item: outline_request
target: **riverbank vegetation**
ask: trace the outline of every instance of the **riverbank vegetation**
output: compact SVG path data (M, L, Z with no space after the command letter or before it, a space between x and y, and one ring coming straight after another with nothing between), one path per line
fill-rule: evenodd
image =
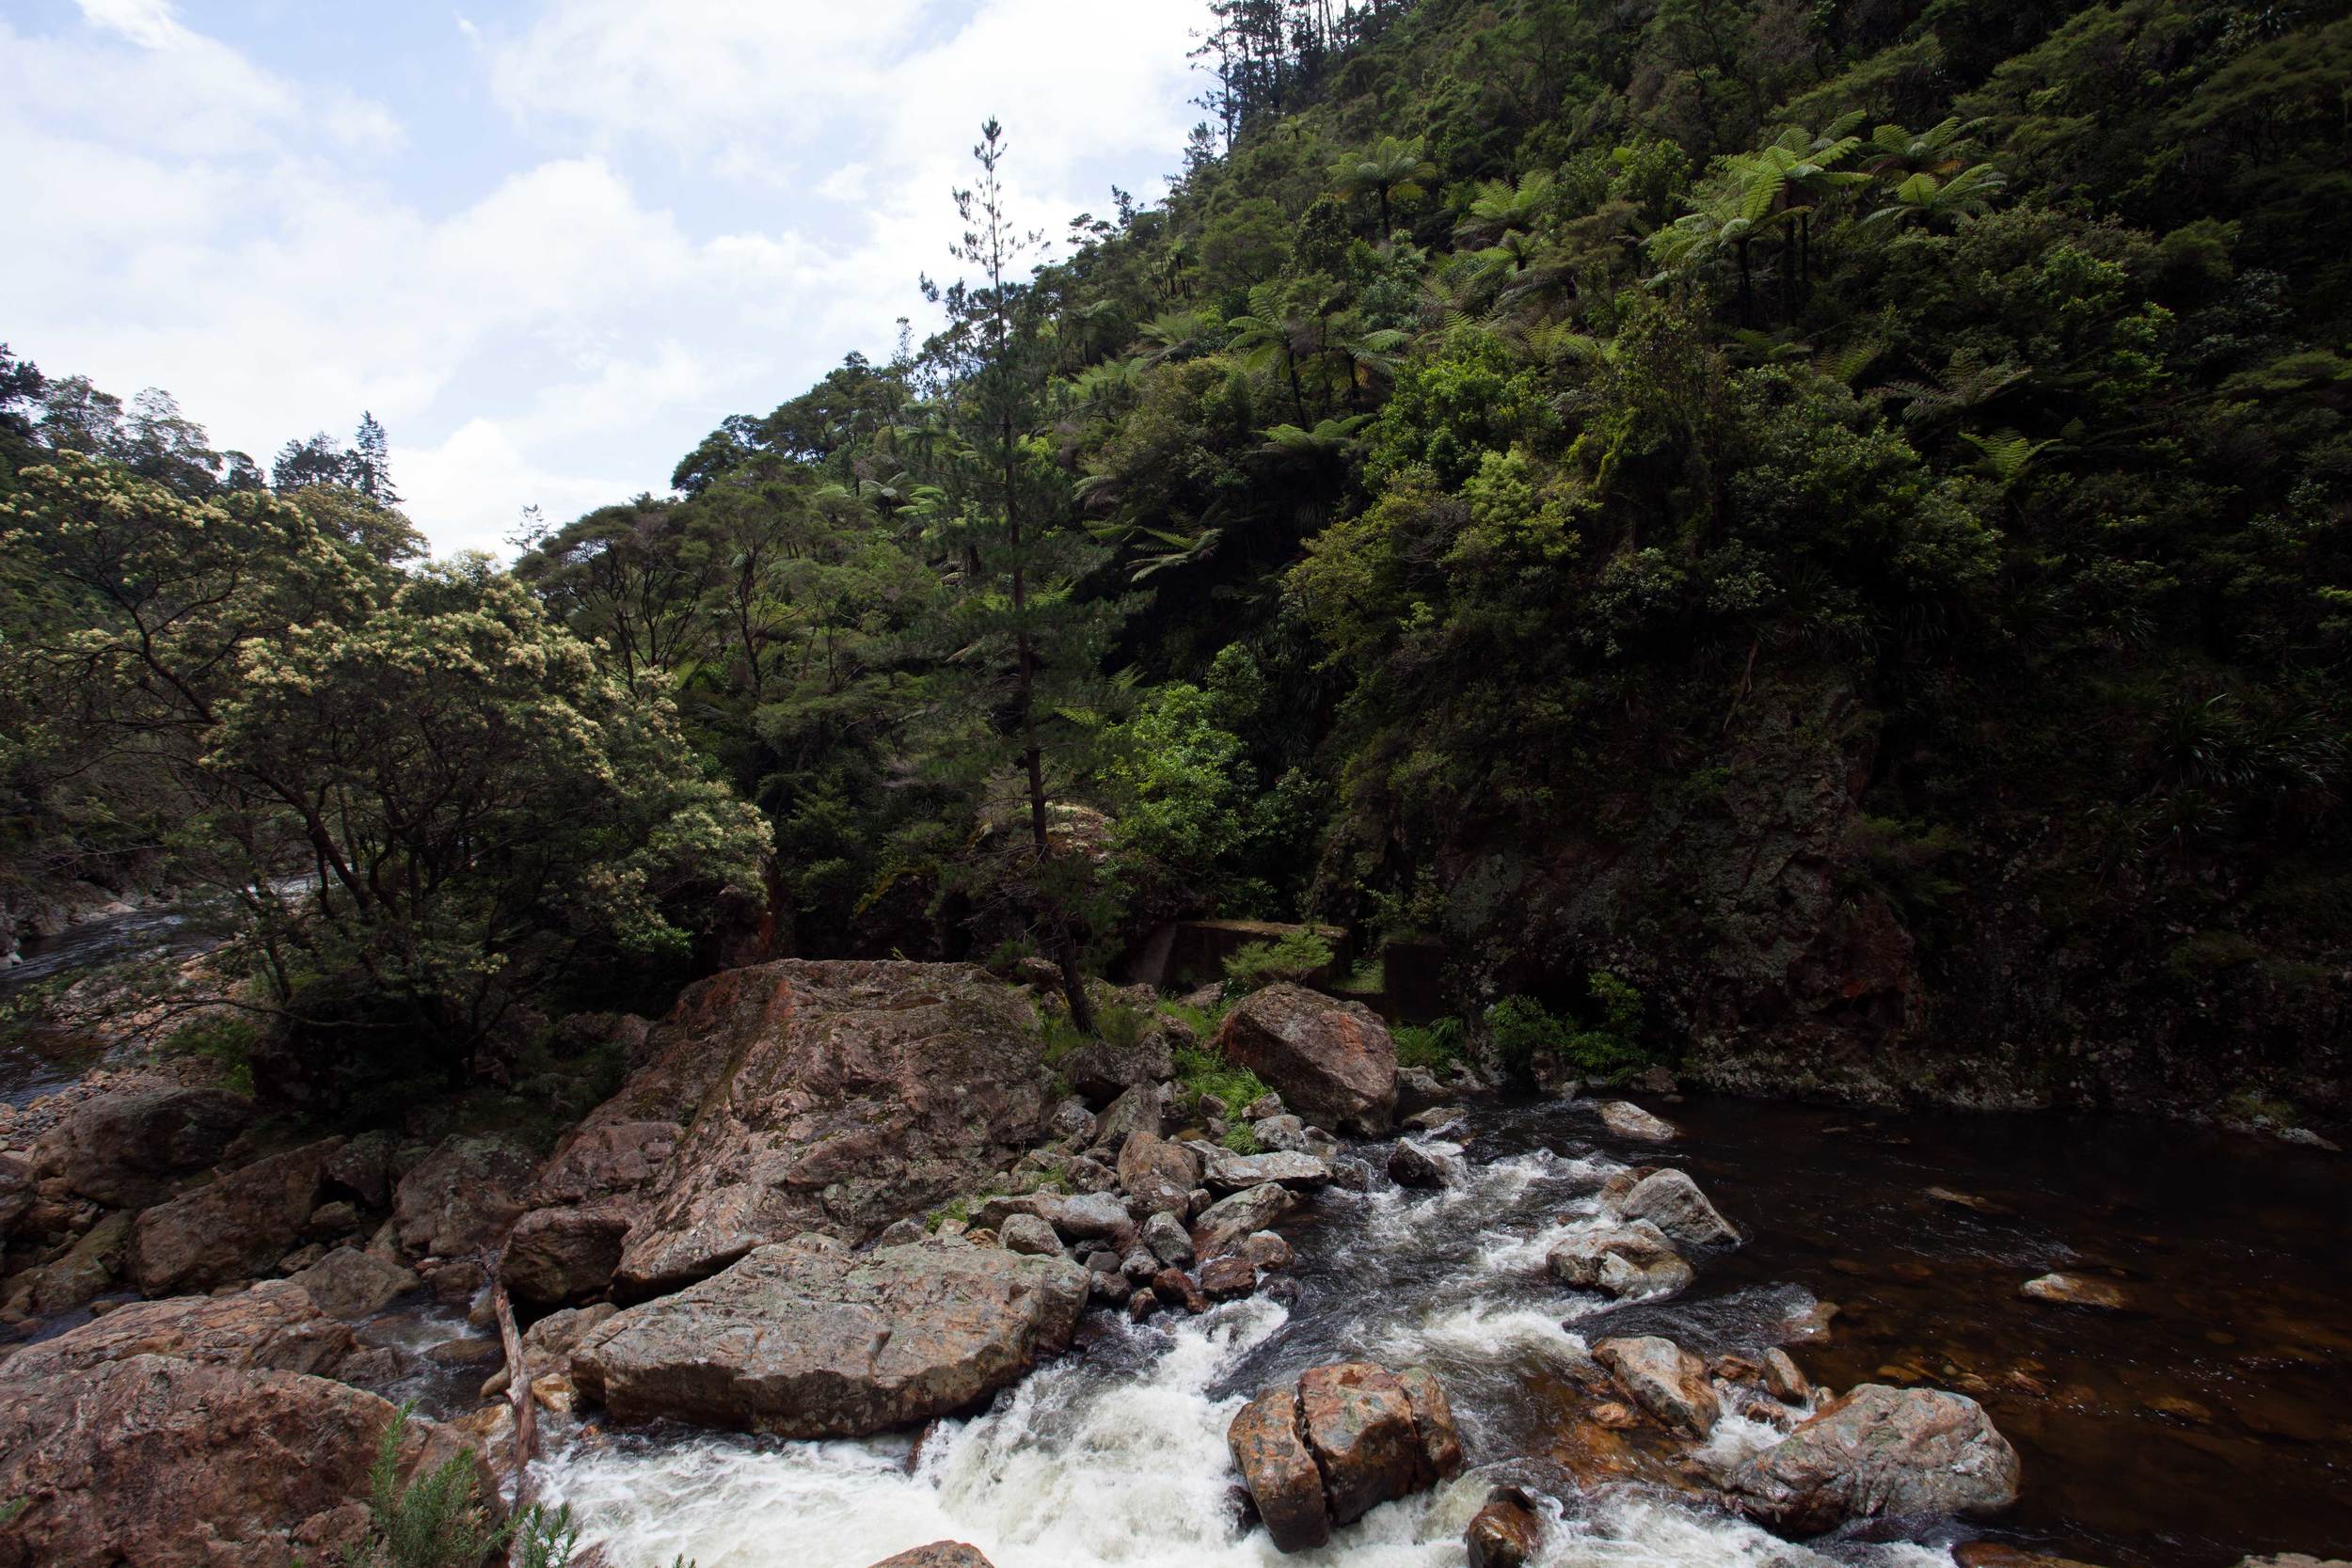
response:
M995 180L1020 132L987 129L937 333L882 363L857 356L770 410L728 418L651 494L531 532L514 565L419 562L383 434L292 443L272 468L209 445L160 393L130 404L0 359L8 873L19 884L148 859L239 892L256 994L297 1034L387 1042L458 1080L569 1006L645 1003L730 952L1044 958L1083 1027L1089 973L1174 915L1311 920L1442 946L1451 1009L1495 1040L1547 1027L1610 1069L1662 1055L1725 1085L2018 1103L2266 1096L2342 1110L2352 456L2344 7L1895 0L1820 5L1434 0L1329 9L1237 1L1212 8L1208 113L1166 200L1079 216L1052 251L1025 252Z

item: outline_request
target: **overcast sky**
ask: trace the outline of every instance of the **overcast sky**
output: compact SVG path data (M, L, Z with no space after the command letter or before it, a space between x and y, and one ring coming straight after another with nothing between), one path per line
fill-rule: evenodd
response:
M334 0L0 0L0 198L17 221L0 250L0 340L54 376L82 372L120 397L162 386L215 439L262 459L287 439L323 427L346 438L365 408L387 425L406 509L440 550L498 546L529 503L557 521L644 489L664 491L674 463L725 414L772 408L854 349L886 356L900 315L921 315L917 274L952 274L950 186L963 182L978 121L996 113L1011 140L1010 181L1023 221L1057 236L1078 212L1108 213L1113 183L1154 199L1179 159L1200 85L1185 59L1202 0L520 0L364 4Z

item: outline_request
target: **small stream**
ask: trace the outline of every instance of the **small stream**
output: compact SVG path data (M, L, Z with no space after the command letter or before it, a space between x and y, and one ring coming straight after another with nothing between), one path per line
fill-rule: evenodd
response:
M572 1503L616 1568L695 1559L702 1568L855 1568L942 1536L973 1542L1002 1568L1271 1563L1280 1556L1234 1513L1223 1432L1247 1397L1317 1362L1358 1357L1432 1366L1448 1386L1473 1465L1545 1456L1572 1426L1587 1343L1614 1334L1662 1333L1708 1354L1779 1344L1819 1301L1839 1306L1831 1338L1795 1348L1808 1372L1839 1387L1868 1380L1971 1386L2021 1452L2026 1481L2020 1509L1990 1529L1925 1525L1901 1542L1850 1535L1796 1546L1691 1501L1643 1486L1555 1484L1562 1505L1546 1568L1694 1568L1729 1563L1944 1564L1948 1544L1980 1535L2121 1568L2217 1568L2252 1550L2352 1550L2352 1334L2344 1309L2351 1199L2335 1158L2173 1128L2054 1118L1883 1117L1730 1101L1661 1106L1688 1134L1667 1149L1613 1144L1581 1106L1494 1107L1472 1114L1457 1186L1442 1193L1327 1191L1284 1227L1299 1252L1297 1303L1235 1302L1191 1321L1093 1319L1079 1351L1029 1378L974 1420L944 1423L923 1441L789 1443L675 1432L574 1435L545 1468L549 1496ZM1544 1275L1544 1253L1571 1228L1596 1223L1595 1189L1613 1168L1640 1162L1685 1164L1751 1238L1746 1248L1704 1259L1697 1286L1674 1301L1619 1306L1562 1290ZM1458 1568L1462 1529L1494 1478L1472 1475L1430 1496L1382 1507L1299 1562ZM2015 1295L2024 1279L2058 1266L2124 1277L2140 1310L2124 1317L2031 1304ZM1772 1435L1756 1424L1728 1418L1711 1447L1726 1458ZM1977 1209L1925 1195L1933 1185L1979 1200Z

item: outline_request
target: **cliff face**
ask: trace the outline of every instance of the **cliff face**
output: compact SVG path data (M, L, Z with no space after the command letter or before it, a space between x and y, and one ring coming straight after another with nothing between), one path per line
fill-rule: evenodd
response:
M1454 843L1443 852L1454 983L1466 999L1533 990L1570 1001L1587 970L1608 969L1644 992L1651 1043L1694 1083L1737 1093L1993 1109L2077 1105L2188 1112L2280 1100L2324 1117L2346 1111L2347 951L2340 928L2279 917L2277 889L2244 866L2177 869L2172 886L2084 874L2094 826L2081 811L2050 810L1986 784L1960 828L1930 832L1899 815L1900 759L1890 758L1880 718L1836 677L1803 675L1756 684L1700 768L1668 772L1628 756L1613 782L1533 840Z

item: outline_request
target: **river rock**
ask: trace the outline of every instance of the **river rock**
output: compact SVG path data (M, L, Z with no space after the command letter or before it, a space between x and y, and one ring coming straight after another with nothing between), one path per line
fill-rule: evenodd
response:
M712 1274L755 1246L815 1231L863 1242L891 1222L970 1191L1043 1140L1056 1101L1029 1002L974 965L873 960L784 960L723 973L690 988L649 1039L645 1083L659 1100L707 1074L666 1176L627 1240L614 1291L640 1297Z
M1192 1264L1195 1256L1189 1234L1182 1221L1172 1212L1154 1212L1144 1224L1141 1233L1143 1243L1165 1265L1182 1268Z
M1298 1117L1285 1113L1257 1120L1251 1125L1252 1136L1263 1150L1305 1153L1310 1149L1305 1124Z
M2053 1272L2026 1281L2019 1290L2020 1296L2043 1303L2113 1312L2129 1311L2130 1300L2124 1290L2115 1283L2083 1275Z
M1467 1528L1465 1541L1470 1568L1523 1568L1541 1550L1542 1524L1529 1494L1515 1485L1496 1488Z
M594 1204L578 1207L534 1209L523 1214L509 1231L499 1274L513 1298L530 1307L542 1308L587 1301L609 1290L636 1214L631 1205Z
M504 1137L457 1134L445 1139L396 1183L391 1214L403 1247L415 1258L455 1256L495 1248L526 1208L521 1195L531 1187L538 1164L529 1152Z
M1864 1385L1826 1405L1779 1443L1753 1456L1730 1474L1724 1490L1740 1510L1776 1529L1798 1534L1820 1533L1853 1518L1915 1514L1977 1516L1999 1512L2016 1501L2019 1480L2018 1457L1975 1400L1940 1390Z
M1449 1410L1418 1410L1401 1376L1371 1363L1344 1363L1310 1369L1298 1381L1299 1425L1322 1473L1330 1517L1335 1526L1352 1522L1376 1505L1426 1488L1441 1478L1431 1454L1450 1443L1453 1467L1458 1470L1461 1455ZM1433 1430L1424 1436L1423 1417Z
M1256 1287L1256 1270L1245 1257L1230 1253L1210 1260L1199 1270L1198 1282L1202 1293L1212 1301L1233 1300L1251 1294Z
M350 1328L323 1315L303 1288L278 1279L225 1296L191 1296L126 1304L99 1319L18 1352L7 1364L7 1378L12 1382L88 1370L104 1363L147 1354L217 1366L330 1375L357 1347Z
M368 1473L395 1408L383 1399L342 1383L294 1373L137 1354L67 1375L0 1380L0 1497L23 1500L23 1510L0 1534L0 1568L280 1568L297 1552L314 1561L335 1561L367 1525ZM411 1418L400 1452L401 1469L410 1476L456 1451L433 1423Z
M150 1082L114 1087L73 1105L35 1145L33 1164L38 1174L61 1176L74 1194L111 1207L137 1209L164 1201L182 1178L219 1162L233 1140L252 1125L256 1115L252 1101L224 1090Z
M1636 1402L1664 1423L1701 1438L1707 1437L1721 1416L1720 1402L1710 1384L1705 1361L1664 1338L1652 1336L1605 1339L1592 1348L1593 1358L1611 1372Z
M1182 1306L1186 1312L1196 1315L1206 1310L1209 1303L1205 1292L1192 1276L1181 1269L1162 1268L1152 1277L1150 1287L1152 1293L1164 1306Z
M1131 1233L1135 1223L1126 1205L1109 1192L1094 1192L1056 1197L1041 1213L1062 1238L1073 1243L1119 1241Z
M1679 1132L1673 1124L1628 1101L1612 1101L1599 1103L1597 1112L1605 1127L1615 1135L1639 1141L1670 1142L1679 1137Z
M1206 1161L1201 1182L1210 1192L1221 1196L1271 1181L1302 1192L1329 1184L1332 1171L1326 1161L1305 1153L1276 1151L1247 1156L1223 1151Z
M1104 1039L1089 1040L1072 1051L1059 1062L1059 1070L1072 1088L1092 1107L1107 1106L1129 1089L1168 1080L1174 1072L1172 1046L1167 1031L1149 1027L1138 1039L1122 1046Z
M1040 1356L1065 1349L1088 1295L1088 1274L1066 1259L952 1244L902 1245L856 1256L827 1237L806 1236L756 1250L710 1279L618 1314L585 1338L571 1359L577 1383L625 1422L667 1418L799 1438L860 1436L958 1411L1022 1376Z
M1196 1259L1207 1259L1237 1248L1250 1233L1266 1228L1292 1207L1295 1199L1285 1188L1271 1182L1233 1194L1213 1204L1195 1217L1191 1237Z
M78 1238L63 1255L36 1268L22 1271L7 1279L7 1307L9 1311L47 1315L78 1307L114 1288L125 1269L134 1216L119 1212L106 1216Z
M1629 1219L1647 1221L1675 1241L1696 1245L1738 1244L1740 1233L1724 1219L1688 1173L1678 1169L1663 1167L1644 1178L1613 1204L1617 1213Z
M1199 1184L1201 1162L1197 1153L1147 1129L1137 1128L1123 1143L1117 1160L1120 1183L1129 1196L1131 1211L1140 1215L1167 1212L1182 1216L1191 1210L1191 1192Z
M943 1540L900 1552L873 1564L871 1568L993 1568L989 1559L969 1544Z
M1052 1225L1042 1218L1032 1214L1014 1214L1008 1217L998 1231L999 1244L1008 1251L1026 1256L1057 1257L1061 1255L1061 1243Z
M1166 1085L1148 1084L1135 1086L1119 1097L1100 1117L1092 1147L1100 1158L1116 1160L1130 1138L1142 1132L1159 1137L1168 1128L1167 1092Z
M1636 1220L1628 1225L1573 1235L1554 1246L1546 1261L1552 1275L1563 1284L1575 1289L1602 1291L1614 1297L1662 1298L1688 1288L1693 1276L1692 1269L1660 1228L1646 1220Z
M1229 1427L1227 1444L1259 1515L1278 1549L1287 1553L1315 1548L1328 1542L1331 1523L1320 1467L1303 1437L1297 1389L1288 1384L1263 1391L1242 1408Z
M419 1276L412 1271L373 1254L344 1246L328 1253L313 1264L290 1276L291 1282L301 1287L324 1314L347 1323L366 1318L383 1309L393 1299L421 1286Z
M1466 1457L1448 1396L1434 1373L1424 1367L1407 1367L1395 1374L1410 1404L1429 1471L1438 1480L1448 1479L1460 1471Z
M1240 1254L1256 1268L1263 1270L1280 1270L1289 1268L1294 1260L1294 1250L1279 1234L1270 1231L1259 1231L1247 1236L1241 1244Z
M317 1203L326 1161L342 1144L332 1138L257 1161L170 1201L146 1210L134 1225L129 1258L130 1271L143 1294L162 1296L203 1289L264 1271L297 1243Z
M1385 1167L1390 1180L1401 1187L1420 1189L1437 1189L1448 1185L1448 1170L1442 1158L1424 1147L1407 1140L1400 1140L1391 1151Z
M1766 1390L1779 1400L1792 1403L1804 1403L1811 1399L1813 1390L1808 1379L1785 1350L1773 1346L1765 1352L1760 1365Z
M1359 1004L1338 1001L1284 981L1263 989L1236 1003L1220 1026L1215 1044L1224 1059L1258 1073L1297 1114L1322 1123L1374 1137L1385 1132L1392 1122L1397 1095L1395 1046L1379 1016Z

